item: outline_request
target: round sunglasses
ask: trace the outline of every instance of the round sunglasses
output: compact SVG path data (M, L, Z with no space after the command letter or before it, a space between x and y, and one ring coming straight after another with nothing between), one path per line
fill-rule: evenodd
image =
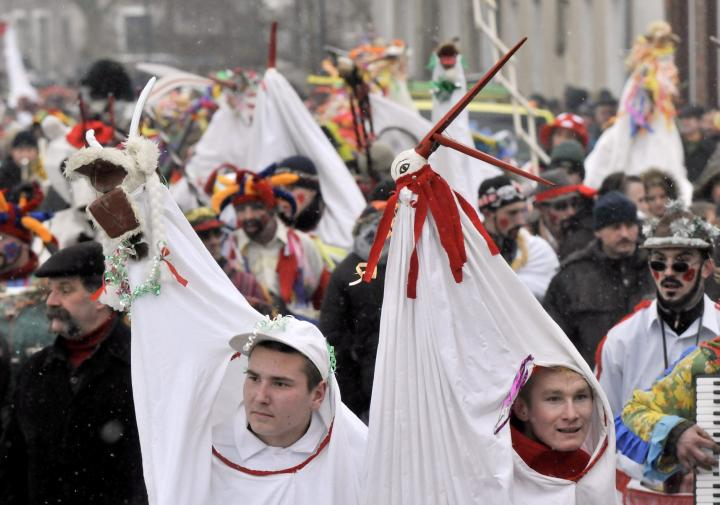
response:
M686 261L674 261L671 265L671 269L676 273L684 273L688 271L690 267L690 263ZM664 272L667 267L667 262L658 260L652 260L648 262L651 270L658 272Z

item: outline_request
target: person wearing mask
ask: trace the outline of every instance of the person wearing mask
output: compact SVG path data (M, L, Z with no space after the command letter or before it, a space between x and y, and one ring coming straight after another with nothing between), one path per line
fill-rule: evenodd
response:
M647 265L654 281L656 296L654 301L647 300L637 306L635 311L611 329L598 347L596 367L597 376L607 395L614 415L619 415L635 389L646 389L689 348L720 334L720 312L713 301L705 294L705 280L712 274L714 265L712 260L713 242L708 231L715 229L701 218L677 206L653 226L648 227L649 232L642 246L649 254Z

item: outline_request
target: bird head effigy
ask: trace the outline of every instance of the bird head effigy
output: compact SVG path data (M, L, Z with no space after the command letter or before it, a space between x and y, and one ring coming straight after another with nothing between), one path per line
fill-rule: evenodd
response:
M443 135L444 131L461 112L528 39L524 38L513 47L439 120L414 149L404 151L397 155L391 166L391 175L396 182L396 192L389 200L368 259L368 265L362 279L367 282L371 281L385 241L389 233L399 193L405 187L418 196L414 204L415 210L416 230L420 230L429 211L433 215L443 247L447 254L455 281L462 282L462 267L467 260L460 222L459 207L470 219L475 227L486 240L491 251L497 254L497 248L485 229L473 207L458 193L453 190L443 178L432 169L428 162L429 156L440 146L448 147L516 174L547 185L552 183L478 150L455 141ZM410 298L416 298L415 285L418 272L417 252L415 247L411 258L407 291ZM416 246L420 235L416 232L415 241Z

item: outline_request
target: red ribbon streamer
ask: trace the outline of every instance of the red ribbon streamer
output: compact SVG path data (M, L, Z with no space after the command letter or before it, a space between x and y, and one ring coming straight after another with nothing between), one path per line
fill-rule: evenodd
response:
M369 255L367 267L363 276L363 281L370 282L380 257L385 242L389 233L399 193L405 186L418 196L414 206L416 210L414 224L414 243L408 275L407 296L412 299L416 298L416 285L419 272L419 263L417 255L417 247L426 218L429 211L434 218L442 246L447 255L451 271L456 283L462 282L462 268L467 261L464 239L458 205L469 218L474 226L487 242L492 255L498 254L499 250L486 231L473 207L459 194L453 190L443 178L433 171L429 165L425 165L422 169L415 173L398 178L396 192L388 199L388 203L379 224L377 234ZM457 199L457 204L454 203L453 194Z
M90 296L91 301L95 301L99 300L100 296L104 293L106 292L106 285L104 277L103 277L101 286Z
M186 279L181 276L172 263L165 258L171 253L167 247L163 247L161 251L162 257L162 261L165 262L168 268L175 278L183 287L187 286L188 282Z
M536 202L541 202L556 198L571 193L578 193L587 198L594 198L597 193L597 191L589 187L582 184L575 185L570 185L552 188L536 194L535 199Z
M306 466L320 454L330 441L334 424L334 420L331 424L327 434L320 444L315 452L311 456L301 463L293 467L280 470L271 471L255 470L244 467L233 462L225 457L216 450L214 446L212 448L213 455L226 465L231 468L244 473L256 476L265 476L295 473L301 470Z

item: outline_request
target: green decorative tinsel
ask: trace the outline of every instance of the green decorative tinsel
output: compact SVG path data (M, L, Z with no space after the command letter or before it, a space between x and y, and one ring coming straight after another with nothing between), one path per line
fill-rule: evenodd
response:
M433 91L432 90L433 94L438 101L443 102L448 101L451 97L455 90L460 89L460 86L455 82L449 80L445 78L441 78L431 82Z

